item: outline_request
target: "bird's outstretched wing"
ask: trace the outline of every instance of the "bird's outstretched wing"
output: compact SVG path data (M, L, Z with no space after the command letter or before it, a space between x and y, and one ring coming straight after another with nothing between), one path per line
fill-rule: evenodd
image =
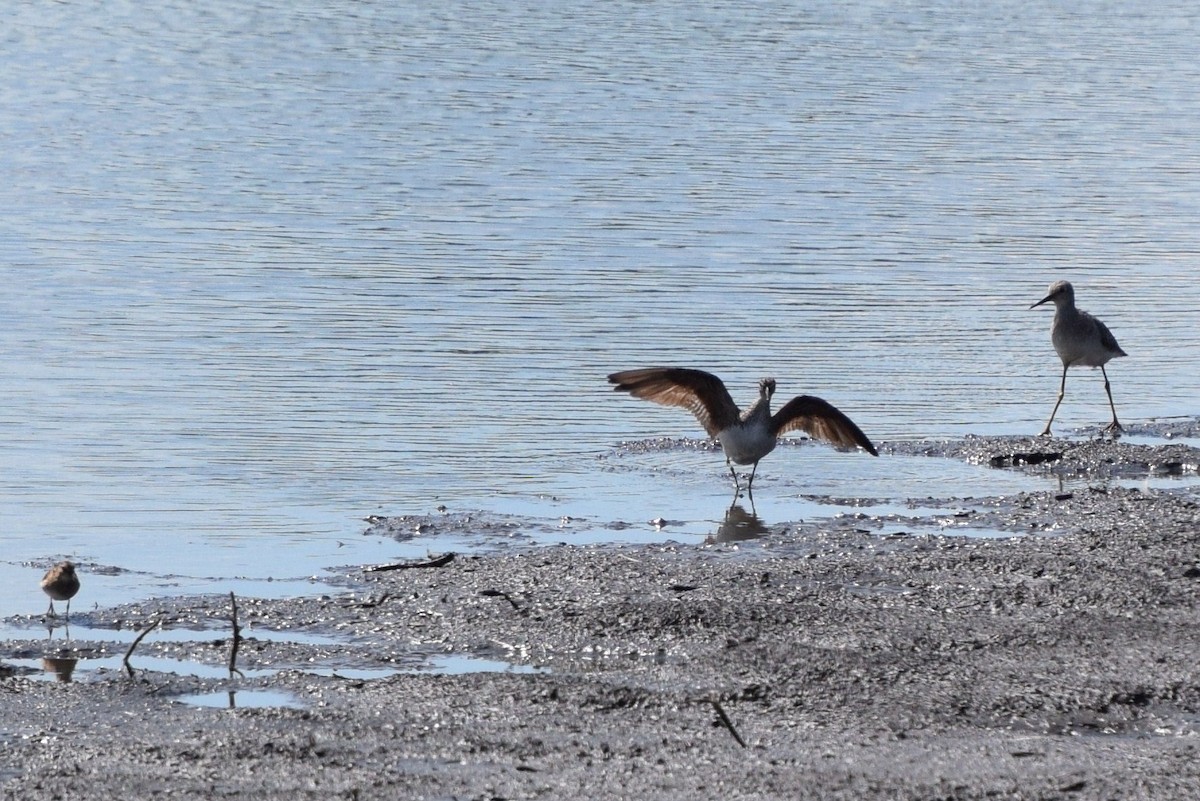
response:
M714 375L700 370L668 367L653 367L616 372L608 376L609 382L615 384L614 390L627 392L636 397L664 405L683 408L693 413L710 437L715 437L722 430L738 421L739 411L722 381Z
M871 442L853 421L831 404L818 397L803 395L792 399L773 415L771 425L774 435L779 436L794 430L802 430L814 439L823 441L842 449L862 448L872 455L878 456L878 452Z

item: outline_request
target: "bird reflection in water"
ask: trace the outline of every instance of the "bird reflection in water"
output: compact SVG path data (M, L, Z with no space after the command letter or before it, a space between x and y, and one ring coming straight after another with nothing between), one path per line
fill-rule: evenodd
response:
M42 659L42 667L44 672L54 674L58 682L63 683L70 683L72 680L72 676L78 662L78 658L44 656Z
M43 625L47 628L47 641L55 639L55 629L60 629L62 633L62 639L67 642L71 641L70 624L69 620L62 618L43 618Z
M752 504L751 511L746 511L742 505L736 502L727 509L724 519L715 533L708 536L704 542L711 544L737 542L759 538L768 532L768 527L757 515Z

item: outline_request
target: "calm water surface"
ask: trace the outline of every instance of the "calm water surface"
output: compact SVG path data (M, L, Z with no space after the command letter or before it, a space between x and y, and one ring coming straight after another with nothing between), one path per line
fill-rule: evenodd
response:
M363 538L365 515L477 510L569 519L561 541L701 539L720 523L730 496L720 455L687 449L630 454L621 441L701 434L688 416L610 393L603 376L616 369L659 363L700 366L723 375L739 401L752 399L759 376L775 375L782 395L816 393L842 407L876 440L1038 432L1054 400L1060 367L1049 343L1050 309L1027 310L1058 277L1074 281L1081 305L1104 317L1130 355L1109 370L1124 420L1197 415L1200 206L1199 12L1192 4L916 3L818 3L809 8L737 3L216 3L20 3L0 40L0 205L0 398L0 615L42 611L36 581L47 562L69 554L86 569L76 609L162 591L296 592L325 567L423 554L440 543ZM767 524L815 513L801 493L885 499L1000 494L1045 486L1036 479L933 460L878 459L798 446L764 461L757 511ZM1085 370L1071 375L1058 431L1107 421L1100 374ZM644 522L660 516L678 523L661 533Z

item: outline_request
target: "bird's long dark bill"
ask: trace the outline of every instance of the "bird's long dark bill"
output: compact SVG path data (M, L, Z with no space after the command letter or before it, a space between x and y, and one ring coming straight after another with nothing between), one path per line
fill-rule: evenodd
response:
M1029 308L1032 309L1044 304L1052 299L1049 295L1036 303L1031 305Z

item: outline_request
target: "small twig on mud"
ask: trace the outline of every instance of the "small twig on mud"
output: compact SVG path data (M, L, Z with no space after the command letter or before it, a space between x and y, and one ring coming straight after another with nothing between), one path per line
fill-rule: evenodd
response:
M236 673L240 678L245 676L236 666L237 653L242 639L241 632L241 628L238 622L237 608L236 599L234 594L231 590L230 594L232 613L231 617L233 633L229 663L229 670L231 679Z
M123 663L130 678L134 678L134 672L130 663L130 659L135 649L148 634L160 625L160 621L156 619L151 622L145 629L143 629L133 641L124 656Z
M718 700L714 698L709 700L716 711L722 724L726 727L738 744L744 748L748 747L746 743L740 735L729 717Z
M490 589L480 591L479 595L486 597L501 597L510 603L514 610L520 610L519 604L507 593L501 590Z
M406 569L421 568L438 568L443 567L449 564L454 560L456 556L454 552L450 552L438 558L426 562L414 563L398 563L374 566L365 568L363 572L375 572Z

